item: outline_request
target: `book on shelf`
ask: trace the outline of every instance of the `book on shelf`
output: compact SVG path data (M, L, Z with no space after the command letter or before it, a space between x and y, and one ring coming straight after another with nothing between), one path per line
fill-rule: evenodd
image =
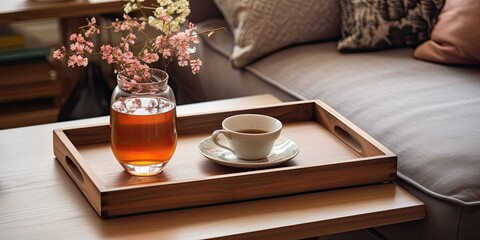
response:
M51 51L51 47L33 47L31 48L23 48L7 50L0 51L0 66L9 66L23 63L39 61L43 60L47 60L49 55Z
M57 80L57 73L52 64L47 60L50 53L50 47L37 47L35 48L25 48L0 51L0 87L14 86L17 85L44 82L52 82Z
M0 51L15 49L22 48L25 46L25 40L24 36L16 34L7 34L5 35L0 35Z

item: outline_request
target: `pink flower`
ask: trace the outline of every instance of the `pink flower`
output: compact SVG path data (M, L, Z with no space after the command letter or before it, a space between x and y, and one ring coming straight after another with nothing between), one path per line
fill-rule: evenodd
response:
M188 61L181 59L178 60L178 65L182 67L184 67L188 66Z
M63 47L60 49L55 50L53 53L53 58L57 60L63 60L64 56L65 58L65 54L66 50L65 47L61 46Z
M101 58L108 61L106 62L109 64L110 64L114 63L113 54L112 55L113 50L112 46L108 45L103 45L100 47L101 51Z
M142 54L143 54L142 59L143 62L147 63L151 63L155 62L159 60L159 58L158 54L154 53L149 53L147 49L145 49Z
M88 22L88 27L89 27L87 31L85 32L85 36L88 37L89 37L96 33L96 34L100 34L100 30L97 26L95 17L92 17L91 20L87 20Z
M170 58L172 55L172 49L166 48L163 50L162 56L166 59Z
M71 55L68 59L68 66L73 68L75 65L80 66L87 66L88 64L88 59L83 57L82 55Z
M77 34L76 37L76 39L71 41L76 41L80 43L85 43L86 42L85 39L81 34Z
M135 44L135 41L137 37L132 33L129 33L125 39L125 41L129 43L130 44Z
M69 41L76 41L77 37L77 35L78 34L74 33L72 34L71 34L69 39L71 40Z
M80 54L83 53L84 47L84 45L83 44L79 44L78 42L70 45L70 50L76 53L76 54Z
M198 73L199 73L200 69L200 68L202 65L202 61L199 59L193 59L195 60L190 60L190 64L192 71L192 72L194 75Z
M150 35L151 32L145 30L147 26L151 26L153 30L159 30L150 24L152 16L146 15L146 10L155 9L150 6L146 6L142 5L143 1L134 1L139 7L135 9L142 13L137 15L142 17L132 17L125 13L122 20L116 19L112 22L111 26L103 26L97 25L97 21L95 17L87 19L87 25L80 27L81 32L72 34L69 36L70 42L67 48L63 47L54 51L53 54L54 59L59 60L66 58L68 67L86 66L88 63L87 55L98 55L109 64L115 64L114 72L126 81L133 82L141 82L150 81L150 75L149 64L159 61L161 57L166 66L176 58L178 64L183 67L190 65L193 74L197 74L200 70L202 63L200 59L191 59L191 55L195 52L195 48L191 46L199 42L194 24L190 23L184 31L175 30L163 31L159 31L155 38ZM109 44L100 46L99 52L95 52L95 47L92 38L95 35L107 30L111 30L120 34L120 43L113 46ZM166 6L161 6L157 5L154 12L155 18L161 20L162 24L171 24L178 20L177 12L173 15L166 11L165 13ZM175 6L173 1L166 1L169 7ZM207 32L210 37L214 30ZM188 6L185 11L189 11ZM162 14L157 12L161 10Z
M91 53L92 53L94 46L93 42L89 41L88 40L85 44L84 49L86 52L90 54Z
M160 14L159 18L164 21L164 22L168 24L169 23L172 21L171 17L167 16L167 15L163 13L161 14Z

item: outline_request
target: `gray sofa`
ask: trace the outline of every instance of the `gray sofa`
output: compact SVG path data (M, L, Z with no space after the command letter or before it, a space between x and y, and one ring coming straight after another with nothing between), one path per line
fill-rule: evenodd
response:
M203 40L196 50L203 61L203 68L200 74L193 77L186 69L174 67L169 70L173 81L178 88L177 96L180 103L212 100L258 94L270 93L285 101L309 99L321 99L381 142L398 155L398 166L397 183L426 203L427 209L426 218L422 220L374 228L377 232L388 239L480 239L480 69L476 67L456 67L422 61L412 57L413 48L401 48L370 52L345 54L337 51L337 41L315 42L287 47L269 54L241 68L234 68L229 60L233 47L232 30ZM206 0L191 1L192 19L202 29L228 25L214 3Z

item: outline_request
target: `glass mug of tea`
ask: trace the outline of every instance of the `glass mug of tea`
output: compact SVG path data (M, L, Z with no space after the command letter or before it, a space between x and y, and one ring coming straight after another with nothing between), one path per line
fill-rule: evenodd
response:
M253 160L266 158L271 152L276 139L281 135L282 124L279 120L269 116L258 114L242 114L229 117L223 120L222 125L222 129L214 131L212 135L212 141L218 146L234 153L238 158L246 160ZM227 145L222 141L219 141L219 135L223 135Z
M171 88L167 85L168 79L168 74L162 70L156 69L150 69L152 77L152 82L148 83L133 83L122 80L120 75L117 78L118 85L113 92L110 118L111 132L111 145L112 151L117 160L128 173L137 176L150 176L158 174L162 171L171 158L176 148L177 141L176 120L176 104L175 97Z

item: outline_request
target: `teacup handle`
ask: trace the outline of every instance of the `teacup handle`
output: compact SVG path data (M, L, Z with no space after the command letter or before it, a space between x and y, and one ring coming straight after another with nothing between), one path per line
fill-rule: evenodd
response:
M232 152L233 153L235 154L235 151L232 149L226 146L221 144L218 140L218 136L221 134L223 134L226 138L231 139L231 138L228 132L224 130L215 130L212 135L212 139L213 143L220 147Z

